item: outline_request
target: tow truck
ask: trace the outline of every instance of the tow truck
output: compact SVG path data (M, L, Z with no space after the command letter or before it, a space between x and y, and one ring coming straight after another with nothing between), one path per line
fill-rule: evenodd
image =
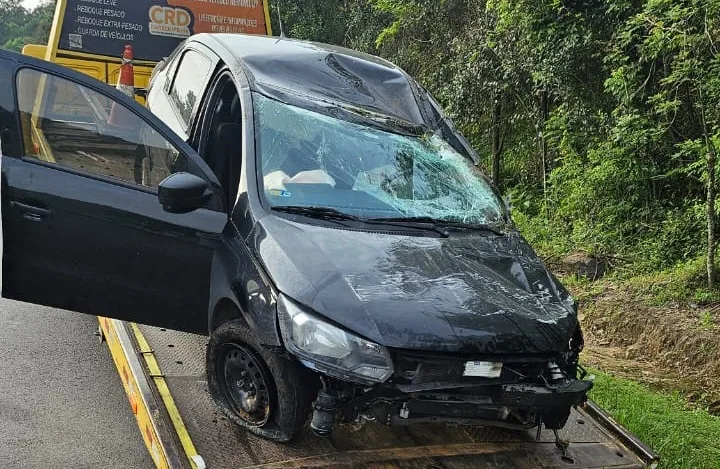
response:
M424 468L501 467L655 467L659 459L656 454L591 401L573 409L560 440L554 432L538 428L531 430L506 429L430 422L408 426L387 426L365 415L353 423L337 426L331 436L322 438L315 435L308 424L291 444L277 444L251 435L228 420L211 399L206 378L204 360L208 337L108 318L99 317L99 334L108 344L148 450L157 467L179 468L228 467L388 467ZM67 51L58 53L58 45L67 40L68 48L82 49L83 39L81 33L62 30L68 7L66 0L60 0L50 42L46 49L29 47L26 51L29 55L39 55L87 74L90 69L98 71L104 67L87 67L75 61L104 63L106 83L111 84L110 56L100 56L88 45L90 52ZM149 71L154 65L152 53L140 53ZM175 21L165 27L178 32L189 25ZM161 17L151 15L152 22Z

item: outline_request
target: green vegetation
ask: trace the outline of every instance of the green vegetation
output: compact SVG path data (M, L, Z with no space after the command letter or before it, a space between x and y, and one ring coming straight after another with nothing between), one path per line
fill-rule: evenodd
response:
M0 48L16 51L20 51L25 44L46 44L55 8L54 0L50 0L31 11L27 10L17 0L0 0Z
M611 275L602 280L591 281L586 278L575 275L560 276L563 284L571 290L575 298L582 303L586 303L594 299L611 286L623 294L625 301L632 302L638 302L648 306L662 306L671 303L693 304L700 306L720 301L720 290L707 288L705 277L706 273L703 259L697 258L689 261L681 262L669 268L645 273L641 273L625 268L620 268Z
M681 395L654 393L644 386L628 380L613 377L595 370L591 370L596 376L595 386L590 397L614 416L616 420L635 434L662 456L661 468L684 468L691 469L716 468L720 467L720 443L717 438L720 433L720 418L710 415L704 409L689 408Z

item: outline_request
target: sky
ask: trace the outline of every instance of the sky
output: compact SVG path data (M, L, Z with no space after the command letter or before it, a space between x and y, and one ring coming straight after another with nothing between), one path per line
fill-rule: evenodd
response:
M25 8L31 10L40 4L45 0L22 0L22 3Z

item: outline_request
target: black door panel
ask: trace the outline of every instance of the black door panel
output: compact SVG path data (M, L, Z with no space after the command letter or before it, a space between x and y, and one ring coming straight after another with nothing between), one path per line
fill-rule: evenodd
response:
M206 333L211 263L229 216L218 208L225 198L214 175L195 152L158 120L139 105L102 84L61 67L0 50L0 76L6 75L16 95L19 109L12 109L10 122L20 123L19 133L15 128L16 150L2 159L3 297L197 333ZM212 196L206 207L182 215L165 212L158 199L157 186L162 176L187 170L208 181Z
M39 222L49 218L53 212L50 210L45 208L29 205L14 201L10 201L10 208L17 211L21 212L24 219L31 221Z
M203 209L188 214L176 215L164 212L155 195L18 159L7 159L4 163L8 183L6 197L10 202L6 215L6 239L23 241L5 244L6 258L4 296L14 299L194 332L206 332L211 256L227 217L223 214ZM37 221L27 219L30 207L53 207L52 214Z

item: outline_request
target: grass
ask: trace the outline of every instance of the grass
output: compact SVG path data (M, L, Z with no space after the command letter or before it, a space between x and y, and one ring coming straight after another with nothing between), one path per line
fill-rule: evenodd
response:
M673 469L720 469L720 418L711 415L703 409L691 409L682 396L675 394L664 394L655 392L642 385L629 380L616 378L596 370L591 370L596 377L595 385L590 397L612 415L615 419L661 455L660 468Z
M712 303L720 300L720 291L716 289L711 290L707 288L705 259L699 258L677 265L670 269L639 275L630 276L624 280L630 289L640 294L648 305L662 305L668 302L675 301L684 302L688 301L700 304Z
M715 324L714 323L714 319L712 313L709 311L701 311L699 320L701 328L706 330L710 330L714 329Z
M596 299L606 293L611 292L607 299L620 300L624 303L656 308L668 306L698 309L698 326L706 330L714 330L717 321L708 310L703 309L704 306L720 303L720 285L710 290L707 286L704 259L695 259L666 270L649 273L630 275L626 272L615 271L596 281L592 281L574 274L558 273L561 283L572 292L575 299L587 310L591 310L598 306ZM613 308L617 306L610 303Z

